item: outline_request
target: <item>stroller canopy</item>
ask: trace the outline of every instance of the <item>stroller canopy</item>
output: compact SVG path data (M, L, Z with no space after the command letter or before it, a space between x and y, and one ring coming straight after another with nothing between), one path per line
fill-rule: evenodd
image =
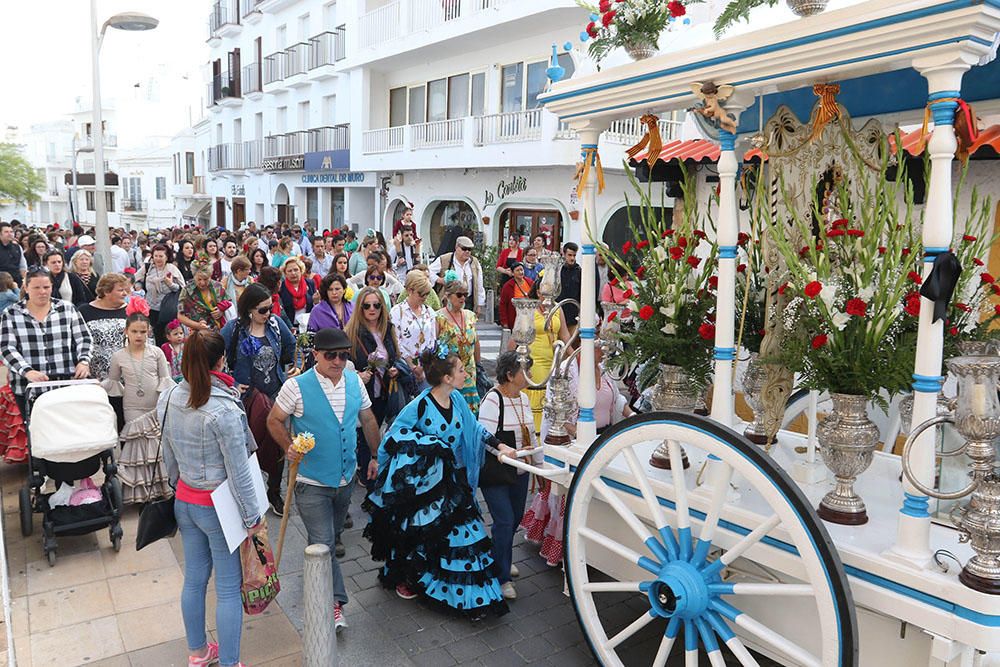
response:
M44 393L36 399L31 410L29 426L29 446L33 457L61 463L77 462L116 446L118 442L117 419L104 388L97 384L83 384L58 388Z

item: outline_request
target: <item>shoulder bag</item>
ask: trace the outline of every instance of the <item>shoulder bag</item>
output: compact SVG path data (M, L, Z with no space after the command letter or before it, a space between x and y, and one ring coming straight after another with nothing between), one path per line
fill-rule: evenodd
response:
M175 499L172 495L170 498L159 500L148 504L141 510L136 531L136 551L140 550L146 546L163 538L173 537L177 530L177 524L174 512L174 505ZM162 440L171 398L174 390L168 396L164 414L163 423L160 427L161 432L156 460L159 460L162 455Z
M497 486L514 484L517 480L517 468L501 463L496 456L487 452L480 472L479 487L490 486ZM504 397L498 390L492 389L489 393L496 393L499 403L498 421L495 436L502 443L516 450L515 432L504 430Z

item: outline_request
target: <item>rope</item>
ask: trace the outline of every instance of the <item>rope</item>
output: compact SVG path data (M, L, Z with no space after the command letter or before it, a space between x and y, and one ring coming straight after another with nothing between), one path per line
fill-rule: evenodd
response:
M662 148L662 140L659 129L659 118L651 114L646 114L640 117L640 122L646 126L646 132L639 142L626 151L629 159L633 159L644 149L648 147L646 162L651 169L659 158Z
M577 187L577 196L582 198L583 192L589 180L589 175L591 163L594 163L599 195L604 192L605 184L603 170L599 154L596 147L590 148L583 148L583 163Z

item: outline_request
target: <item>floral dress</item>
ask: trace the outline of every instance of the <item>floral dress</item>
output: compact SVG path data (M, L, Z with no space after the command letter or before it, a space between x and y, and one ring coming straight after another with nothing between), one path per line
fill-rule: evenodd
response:
M451 312L444 308L437 312L437 322L438 340L453 349L457 349L457 353L466 370L467 376L465 384L461 392L473 414L477 414L479 409L480 401L476 382L477 374L475 351L477 336L476 325L476 316L472 311L462 309L461 313L465 323L464 329L460 330Z
M220 302L225 300L222 285L216 281L210 281L208 289L208 299L193 281L184 285L179 296L179 305L180 313L192 320L206 323L218 332L224 324L226 319L216 320L212 317L212 312Z

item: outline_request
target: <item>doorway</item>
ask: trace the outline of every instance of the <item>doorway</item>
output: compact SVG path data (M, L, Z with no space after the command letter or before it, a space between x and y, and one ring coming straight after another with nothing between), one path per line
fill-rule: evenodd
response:
M246 209L245 198L233 198L232 204L233 212L233 231L239 230L246 221Z
M226 202L224 198L218 198L215 200L216 218L215 223L216 227L226 228Z
M501 218L498 241L498 245L503 246L509 234L516 232L524 243L530 244L533 237L538 234L544 234L546 241L545 248L559 252L562 240L562 222L560 212L554 210L508 209L503 211Z

